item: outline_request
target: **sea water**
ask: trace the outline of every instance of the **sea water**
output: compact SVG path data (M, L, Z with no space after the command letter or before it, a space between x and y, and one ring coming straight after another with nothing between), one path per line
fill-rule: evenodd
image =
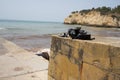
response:
M78 27L82 27L82 29L83 29L94 35L100 35L104 36L102 34L106 35L107 36L113 36L117 37L116 36L120 37L120 28L107 28L93 27L89 27L77 25L66 25L61 22L62 23L58 22L46 22L30 21L17 21L13 20L15 21L7 20L0 20L0 36L23 36L28 35L26 36L33 35L38 35L51 34L55 34L59 33L68 32L66 31L70 28Z
M54 34L58 34L62 33L67 32L69 28L82 27L82 29L87 31L87 32L93 36L99 36L115 38L120 38L120 28L106 28L96 27L88 26L72 25L66 25L61 22L45 22L41 21L43 22L35 21L17 21L13 20L15 21L7 20L0 20L0 36L9 40L26 49L30 49L29 50L33 48L37 49L38 48L50 48L51 37L48 35Z
M71 28L67 25L65 25L61 23L55 22L42 22L28 21L17 21L3 20L5 21L1 20L0 23L0 35L5 36L5 35L8 36L6 35L10 36L10 35L14 36L18 36L27 35L27 36L32 35L39 35L50 34L54 34L64 32L69 28Z
M74 27L69 25L64 25L63 23L53 22L47 22L31 21L17 21L13 20L15 21L11 20L13 21L9 20L0 20L0 37L2 37L8 40L13 42L18 45L24 48L25 49L32 50L36 50L42 48L50 48L51 36L53 34L59 34L65 32L67 32L68 29Z

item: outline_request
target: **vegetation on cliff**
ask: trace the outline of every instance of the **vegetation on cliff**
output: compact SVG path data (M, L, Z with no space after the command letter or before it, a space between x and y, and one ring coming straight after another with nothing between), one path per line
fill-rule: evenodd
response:
M74 11L65 19L64 23L69 24L75 24L88 25L99 26L103 26L107 27L105 26L110 27L120 27L120 5L118 5L118 6L114 8L106 7L106 6L95 8L84 10L78 11Z
M120 5L118 5L118 6L114 8L106 7L106 6L95 8L89 9L78 11L73 11L72 14L77 13L81 13L85 14L90 13L88 12L95 10L93 11L98 11L102 14L116 14L120 15Z

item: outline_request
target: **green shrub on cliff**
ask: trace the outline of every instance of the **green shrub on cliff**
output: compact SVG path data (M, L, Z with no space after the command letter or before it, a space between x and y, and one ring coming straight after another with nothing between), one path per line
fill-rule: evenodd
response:
M111 13L111 8L110 7L102 6L104 7L99 7L94 10L101 12L101 14L106 14Z
M83 10L79 11L79 13L86 14L92 10L88 9L87 10Z
M95 10L93 11L98 11L102 14L104 15L105 14L111 14L115 13L120 14L120 5L118 5L118 6L114 8L106 7L106 6L95 8L89 9L78 11L73 11L72 14L77 13L78 13L78 12L82 14L85 14L90 13L88 12Z
M120 5L118 5L118 6L113 9L112 8L112 13L116 13L120 14Z
M72 14L78 13L78 11L73 11Z

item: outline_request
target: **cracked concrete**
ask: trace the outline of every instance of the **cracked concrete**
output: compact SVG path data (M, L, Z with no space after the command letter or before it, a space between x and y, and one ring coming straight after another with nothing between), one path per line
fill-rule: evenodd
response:
M35 55L34 54L23 49L13 43L2 38L0 38L0 80L46 80L49 78L47 77L48 71L48 61L39 56Z

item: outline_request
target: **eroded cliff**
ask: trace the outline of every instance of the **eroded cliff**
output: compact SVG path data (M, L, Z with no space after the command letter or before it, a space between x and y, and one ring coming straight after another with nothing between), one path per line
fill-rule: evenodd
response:
M120 16L119 15L111 14L102 14L101 12L94 10L92 10L86 13L78 12L71 13L66 19L65 17L64 23L67 24L73 24L88 25L94 26L109 27L120 27Z

